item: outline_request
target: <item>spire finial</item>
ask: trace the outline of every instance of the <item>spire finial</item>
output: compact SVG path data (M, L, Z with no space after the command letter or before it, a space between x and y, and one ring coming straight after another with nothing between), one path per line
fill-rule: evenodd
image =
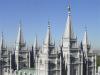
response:
M85 24L85 30L87 33L87 26Z
M48 21L48 29L50 29L50 21Z
M22 20L20 18L19 25L20 29L22 26Z
M70 1L71 0L68 0L68 14L72 13L71 12Z
M2 39L3 37L3 31L2 33Z

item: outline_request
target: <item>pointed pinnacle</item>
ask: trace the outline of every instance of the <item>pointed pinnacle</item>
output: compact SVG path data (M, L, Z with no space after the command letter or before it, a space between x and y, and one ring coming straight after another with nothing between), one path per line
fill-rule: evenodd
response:
M48 29L50 29L50 21L48 21Z
M72 13L71 12L70 1L71 0L68 0L68 14Z

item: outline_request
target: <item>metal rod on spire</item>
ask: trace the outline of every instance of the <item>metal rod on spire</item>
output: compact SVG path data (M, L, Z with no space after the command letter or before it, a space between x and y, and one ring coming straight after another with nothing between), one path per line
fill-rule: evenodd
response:
M48 21L48 29L50 29L50 21Z
M72 13L71 12L70 1L71 0L68 0L68 14Z
M2 40L3 38L3 31L2 33Z
M85 30L87 33L87 26L85 24Z
M20 18L19 25L20 29L22 26L22 20Z

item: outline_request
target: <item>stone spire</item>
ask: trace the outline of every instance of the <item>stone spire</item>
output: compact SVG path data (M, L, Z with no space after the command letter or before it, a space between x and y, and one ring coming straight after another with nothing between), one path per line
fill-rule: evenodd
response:
M72 39L74 38L74 33L72 27L71 15L71 11L70 4L68 6L68 16L65 29L64 36L62 37Z
M34 51L34 57L38 56L39 54L39 45L37 37L37 34L34 41L34 47L33 45Z
M34 49L37 49L38 48L38 44L37 35L35 36L34 45Z
M85 31L83 41L84 46L85 45L89 45L88 37L87 32L88 31Z
M83 43L83 49L87 56L88 51L89 53L90 47L90 46L88 38L87 29L84 34Z
M23 36L22 27L21 29L22 24L21 21L20 21L18 33L16 43L20 46L26 45L25 44Z
M2 33L0 46L1 50L2 49L6 47L5 44L4 36L3 35L3 31Z
M44 44L48 46L48 45L52 45L53 44L51 32L50 22L48 22L48 27L46 37L44 41Z
M84 34L83 43L83 49L86 53L89 52L90 46L88 38L87 29Z
M28 52L26 52L27 50L25 49L26 47L25 47L25 42L23 37L23 32L22 32L22 29L21 26L22 26L21 20L19 24L19 30L18 30L17 40L16 39L15 62L16 62L16 68L18 70L21 69L22 67L25 67L23 65L19 65L22 64L22 62L23 62L25 65L27 61L26 60L28 59L26 57L23 56L26 54L28 55ZM18 60L20 59L19 56L23 58L23 60ZM24 62L22 61L25 60ZM25 51L23 51L24 49ZM24 52L24 53L23 53ZM20 55L21 55L21 56ZM24 57L24 58L23 57ZM29 62L29 61L28 62Z
M5 43L4 36L3 35L3 31L2 34L0 44L0 59L2 55L3 54L1 54L3 49L6 48Z

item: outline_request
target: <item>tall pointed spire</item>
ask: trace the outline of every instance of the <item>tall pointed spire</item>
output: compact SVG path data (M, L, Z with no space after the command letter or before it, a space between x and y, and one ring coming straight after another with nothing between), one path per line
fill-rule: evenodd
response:
M86 29L86 30L84 34L83 43L83 49L86 55L87 55L88 51L89 53L90 47L89 40L88 39L87 28Z
M71 9L69 1L68 4L69 2L68 7L68 16L66 24L65 33L64 31L64 36L62 37L66 38L69 38L70 39L74 38L74 33L72 27L71 14Z
M44 44L48 45L53 44L51 33L51 28L49 20L48 22L48 27L46 37L44 41Z
M34 44L34 48L37 49L38 48L38 44L37 35L35 37Z
M5 48L5 42L3 34L3 31L2 33L0 46L1 48Z
M87 31L85 31L84 36L83 43L84 45L88 45L88 40Z
M25 42L24 41L22 30L21 25L22 27L22 22L20 21L19 27L18 34L16 42L17 44L24 45Z
M89 43L88 39L87 28L86 29L84 34L83 43L84 45L88 45Z

